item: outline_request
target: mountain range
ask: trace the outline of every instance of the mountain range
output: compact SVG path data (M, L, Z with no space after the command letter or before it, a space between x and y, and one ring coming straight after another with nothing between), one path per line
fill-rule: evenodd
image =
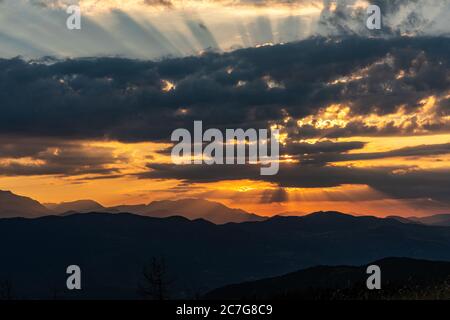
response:
M428 225L443 226L450 226L450 214L435 214L437 215L433 215L425 217L409 217L408 219L412 221L417 222Z
M319 265L360 265L387 257L405 257L435 260L450 260L450 228L404 223L395 220L372 217L357 217L336 212L318 212L302 217L275 217L260 221L217 225L203 219L191 220L181 217L156 218L130 214L88 213L63 216L49 216L33 219L18 218L0 219L0 238L2 257L0 268L0 279L11 280L18 295L25 298L48 298L56 295L64 297L74 294L65 290L66 269L68 265L79 264L83 275L83 289L77 298L136 298L138 285L142 279L142 270L153 257L164 257L171 277L170 293L173 298L191 298L229 284L272 277Z
M268 218L240 209L230 208L218 202L201 199L189 199L171 200L153 201L148 204L126 205L121 205L110 207L106 207L95 201L87 199L68 202L54 203L47 203L41 204L37 201L30 198L17 195L9 191L0 191L0 218L19 217L34 218L49 215L68 215L76 213L102 212L109 213L130 213L152 217L156 217L161 218L173 216L182 216L191 220L202 219L218 224L247 222L254 221L262 221ZM394 219L404 223L411 223L438 226L450 226L450 214L438 214L425 217L411 217L387 216L388 219ZM305 213L298 211L287 212L279 213L278 216L294 216L305 215Z
M79 200L70 202L54 203L47 203L41 204L37 201L29 198L16 195L9 191L0 191L0 218L19 217L34 218L49 215L68 215L76 213L101 212L114 213L131 213L153 217L158 217L183 216L191 220L202 218L217 224L221 224L232 222L260 221L266 218L238 209L230 208L220 203L201 199L190 199L154 201L148 204L128 205L123 205L111 207L105 207L96 201L90 200Z
M191 220L200 219L204 219L217 224L222 224L232 222L238 223L243 222L264 220L265 218L245 211L240 209L232 209L220 203L201 199L182 199L172 201L168 200L158 201L154 201L146 205L124 205L104 209L103 212L125 212L160 218L172 216L182 216Z

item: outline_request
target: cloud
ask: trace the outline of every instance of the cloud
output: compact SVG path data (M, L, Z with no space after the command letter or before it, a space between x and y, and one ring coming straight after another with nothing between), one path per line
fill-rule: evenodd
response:
M173 2L170 0L144 0L144 4L151 6L159 6L172 8L173 6Z
M351 36L356 35L368 37L375 36L387 37L405 35L412 36L429 35L449 35L450 29L450 24L446 18L450 13L450 5L448 1L432 0L370 0L366 1L350 0L325 0L318 24L317 32L322 35L331 35L338 36L349 35ZM367 18L366 8L370 4L374 4L380 7L382 16L382 28L379 30L368 30L365 23Z
M111 150L82 147L82 140L103 140L168 142L173 129L191 128L194 120L202 120L205 128L266 128L277 123L288 136L281 152L298 157L300 163L281 163L279 175L262 177L258 166L176 166L148 158L148 171L135 175L144 179L177 179L188 184L248 179L272 183L277 191L271 190L261 199L268 203L286 201L286 188L322 188L346 185L366 185L390 197L404 199L418 198L443 203L448 203L448 169L421 169L400 164L387 168L361 168L337 166L336 162L448 154L449 143L417 146L382 152L348 153L366 147L365 143L357 139L338 141L334 138L357 136L393 136L413 134L432 134L449 132L449 38L410 38L370 39L347 37L332 40L321 38L281 45L239 50L228 53L207 52L197 57L173 58L156 61L147 61L122 58L94 58L59 60L26 61L20 58L0 60L0 130L2 146L0 150L0 174L7 175L59 174L67 176L88 174L116 178L121 166ZM308 138L321 139L313 145L302 141Z
M421 145L420 146L408 147L398 149L382 152L360 153L346 153L334 152L332 151L327 153L313 154L309 154L300 158L303 163L327 163L345 161L367 160L382 159L396 157L422 157L450 154L450 143L445 144Z
M66 60L49 63L29 62L19 59L0 59L0 133L5 135L48 136L69 139L115 139L123 141L167 141L175 128L191 127L194 120L203 120L204 127L244 127L264 128L273 123L284 124L294 137L368 135L410 133L419 128L424 134L448 130L449 47L447 38L398 38L389 40L349 38L336 41L317 39L283 45L240 50L227 54L207 53L198 57L168 59L153 62L120 58L93 58ZM314 122L299 127L297 120L320 114L331 105L348 106L346 126L316 126ZM399 116L399 107L411 125L398 125L389 118ZM432 107L426 103L431 95L436 97ZM168 81L174 85L165 91ZM415 116L422 111L423 119ZM292 119L285 123L286 115Z
M323 140L312 144L312 143L301 142L301 143L290 142L285 145L281 147L281 153L291 155L315 154L332 153L341 153L363 148L366 143L357 141L345 142L335 142L328 140Z
M447 18L450 13L449 1L433 0L408 1L398 0L387 1L343 0L209 0L129 0L123 1L101 0L4 0L2 4L0 28L5 35L0 52L0 56L9 57L20 55L29 58L37 58L47 55L62 57L107 56L120 56L145 59L159 59L170 56L184 56L195 55L209 49L230 51L234 49L303 40L312 37L345 37L350 36L390 38L400 36L449 36L450 24ZM65 27L67 16L65 8L72 3L80 3L82 11L82 30L74 32ZM379 4L383 17L383 29L374 31L366 29L366 8L371 3Z
M122 8L127 6L132 7L146 6L155 7L165 7L169 9L174 9L186 7L194 7L203 5L214 6L250 6L265 7L284 6L293 7L303 5L321 6L322 4L321 0L123 0L119 2L118 1L104 0L28 0L29 3L34 5L52 7L64 7L71 4L78 3L82 6L92 9L95 5L104 9L113 9Z
M400 170L396 168L363 168L328 166L304 166L297 164L280 164L280 172L274 176L259 176L259 169L257 165L221 166L195 165L149 164L149 171L138 175L142 178L161 179L178 179L188 183L201 183L243 179L264 181L276 184L281 188L323 188L347 185L366 185L393 198L408 199L425 198L448 203L448 196L450 189L448 182L450 175L449 169L423 170L411 170L407 168Z
M115 156L112 148L96 146L91 146L83 142L67 141L60 141L55 139L12 137L1 136L0 141L0 175L6 176L35 175L62 175L67 176L91 174L109 174L119 172L119 163L127 160L122 156Z

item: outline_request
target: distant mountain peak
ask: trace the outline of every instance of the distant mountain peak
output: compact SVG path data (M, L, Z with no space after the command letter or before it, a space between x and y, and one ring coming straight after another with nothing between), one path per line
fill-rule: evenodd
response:
M51 211L37 201L32 199L28 197L17 195L10 191L6 190L0 190L0 218L21 217L34 218L39 216L51 214Z
M46 204L47 208L48 208L57 213L61 214L69 212L74 212L83 213L95 211L100 211L106 208L99 203L93 200L87 199L80 199L82 200L68 201L70 202L52 203Z
M432 215L423 217L408 217L407 219L417 223L421 223L426 225L441 226L450 226L450 214L434 214L436 215Z
M218 224L223 224L231 222L263 221L265 218L245 211L241 209L236 209L228 207L222 203L204 199L192 198L185 198L183 199L153 201L148 204L145 209L139 208L139 214L155 217L165 217L173 215L178 215L183 216L191 220L203 219Z

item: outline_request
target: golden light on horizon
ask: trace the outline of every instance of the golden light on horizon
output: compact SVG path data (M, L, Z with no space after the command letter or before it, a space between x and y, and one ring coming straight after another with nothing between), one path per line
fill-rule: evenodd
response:
M450 133L444 133L440 134L418 135L392 136L374 136L370 137L366 136L360 136L344 137L336 139L336 142L341 142L360 141L366 143L363 148L349 151L348 153L355 154L360 153L385 152L403 148L424 145L428 145L450 143Z
M158 153L171 145L150 143L125 143L114 141L89 141L81 143L83 150L109 150L112 162L105 167L113 166L121 170L115 175L90 174L70 176L50 175L39 175L23 177L19 176L0 177L2 188L32 197L42 202L58 202L89 198L108 205L147 203L155 199L197 197L220 201L233 207L237 207L267 215L279 213L282 208L286 211L311 211L314 207L319 210L331 209L331 205L324 205L324 203L335 203L340 205L345 202L348 210L359 208L354 202L364 202L367 206L371 198L388 198L363 185L347 185L330 188L283 188L285 200L281 202L270 202L271 195L281 190L276 184L262 181L246 180L228 180L212 183L190 183L186 188L178 189L181 181L174 179L157 180L139 179L134 175L149 170L146 166L149 162L162 163L171 163L170 155ZM378 152L385 152L405 147L413 147L432 143L437 144L450 143L450 134L392 137L358 137L338 138L336 142L361 141L366 143L362 149L352 150L350 154ZM389 166L429 169L449 168L450 155L431 156L418 157L395 157L379 159L336 162L334 166L376 167ZM30 158L12 160L23 165L46 165L42 161ZM401 200L397 200L397 208L403 207L398 213L409 206ZM63 155L65 151L52 149L54 156ZM7 165L9 160L3 159L0 165ZM364 207L367 212L377 213L368 207ZM282 162L291 160L288 155ZM317 143L314 139L308 143Z

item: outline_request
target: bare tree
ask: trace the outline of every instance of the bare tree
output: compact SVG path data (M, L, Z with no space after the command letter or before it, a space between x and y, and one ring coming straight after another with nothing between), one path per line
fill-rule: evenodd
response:
M172 282L169 277L169 275L166 263L164 257L157 258L153 257L150 263L144 266L143 270L143 274L144 282L140 284L138 292L146 299L155 300L165 300L169 299L169 288Z
M13 300L13 286L11 281L9 280L2 280L4 281L0 281L0 300Z

